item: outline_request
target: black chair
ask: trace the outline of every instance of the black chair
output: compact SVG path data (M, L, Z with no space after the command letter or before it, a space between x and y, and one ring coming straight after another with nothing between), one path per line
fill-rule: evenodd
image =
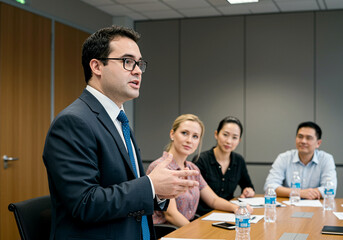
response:
M179 228L175 226L170 224L154 224L155 233L156 235L156 239L159 239L172 232L177 229Z
M9 204L8 209L13 212L15 217L19 232L22 240L45 240L49 239L51 224L51 203L50 196L43 196L16 203Z

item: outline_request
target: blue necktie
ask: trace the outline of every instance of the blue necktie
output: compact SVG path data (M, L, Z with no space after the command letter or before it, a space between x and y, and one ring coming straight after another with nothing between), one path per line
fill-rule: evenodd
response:
M117 118L122 124L122 128L123 134L127 148L129 156L136 178L138 177L137 170L134 157L133 150L131 143L130 136L130 131L129 122L123 110L121 110ZM142 224L141 222L143 235L143 240L150 240L150 235L148 223L146 215L142 216Z

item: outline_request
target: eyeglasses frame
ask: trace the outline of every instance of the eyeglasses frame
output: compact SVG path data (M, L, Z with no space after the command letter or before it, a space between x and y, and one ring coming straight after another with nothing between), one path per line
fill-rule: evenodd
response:
M137 65L141 71L144 73L147 67L147 61L143 60L141 60L137 61L132 58L126 57L122 58L97 58L97 60L119 60L123 61L123 68L128 71L132 71L134 70ZM132 69L131 70L126 68L125 67L125 63L127 59L133 60L135 63ZM139 63L141 62L145 63L145 67L144 71L140 68Z

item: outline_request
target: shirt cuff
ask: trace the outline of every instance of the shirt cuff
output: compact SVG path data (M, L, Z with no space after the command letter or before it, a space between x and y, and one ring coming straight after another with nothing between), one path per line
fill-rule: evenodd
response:
M154 200L156 196L156 198L157 202L160 208L163 209L165 205L166 201L166 199L159 199L159 198L155 193L154 186L149 176L147 175L148 178L150 182L152 188L153 198Z
M150 182L152 190L153 198L154 200L155 198L155 193L154 186L149 176L147 175L148 178ZM157 199L158 199L158 198L157 197Z

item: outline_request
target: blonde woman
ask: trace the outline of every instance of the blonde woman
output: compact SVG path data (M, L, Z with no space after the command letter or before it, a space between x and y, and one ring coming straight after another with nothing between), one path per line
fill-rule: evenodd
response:
M155 211L153 217L154 223L169 223L179 227L183 226L189 223L194 217L200 198L214 209L235 212L239 207L226 200L217 196L208 185L201 175L196 176L191 176L186 178L198 181L200 186L188 189L188 191L174 199L170 200L169 206L166 212ZM147 175L169 154L173 154L173 160L168 167L176 170L189 169L199 171L198 167L186 158L195 151L200 144L199 153L201 147L204 130L204 126L201 120L196 116L192 114L185 114L180 116L174 121L170 134L170 143L166 146L166 151L161 158L151 163L147 171ZM249 209L252 213L252 209L249 206Z

